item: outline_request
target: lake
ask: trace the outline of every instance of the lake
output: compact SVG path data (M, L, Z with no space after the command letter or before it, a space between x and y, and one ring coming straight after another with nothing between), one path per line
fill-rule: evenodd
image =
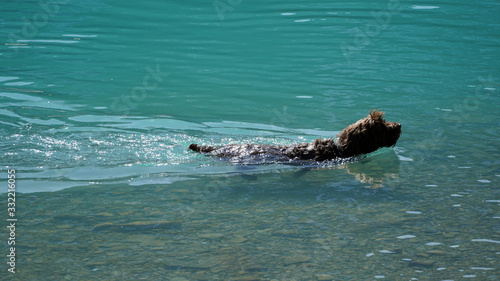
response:
M0 46L0 146L4 219L1 275L12 280L479 280L499 280L500 236L500 106L500 4L494 1L354 1L334 2L214 0L181 2L150 0L135 2L113 1L9 1L4 1L0 15L2 42ZM230 161L186 151L190 143L213 145L248 143L287 145L336 136L342 129L367 115L372 108L384 110L386 120L402 123L402 134L396 145L343 163L328 162L293 165L272 162L255 165Z

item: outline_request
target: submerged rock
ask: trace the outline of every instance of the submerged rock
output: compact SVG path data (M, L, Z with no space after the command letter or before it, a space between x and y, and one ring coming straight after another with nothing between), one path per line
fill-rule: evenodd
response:
M204 234L199 234L200 239L201 238L210 239L218 239L224 237L224 234L222 233L206 233Z
M428 254L433 255L449 255L450 253L440 250L430 250L425 252Z
M432 267L434 265L435 261L429 260L414 260L416 261L411 261L409 265L413 267L426 267L424 268Z

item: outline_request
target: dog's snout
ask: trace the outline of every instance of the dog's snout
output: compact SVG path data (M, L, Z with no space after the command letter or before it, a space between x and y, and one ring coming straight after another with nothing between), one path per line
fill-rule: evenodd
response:
M398 129L401 129L401 124L400 123L396 123L396 122L392 124L392 126Z

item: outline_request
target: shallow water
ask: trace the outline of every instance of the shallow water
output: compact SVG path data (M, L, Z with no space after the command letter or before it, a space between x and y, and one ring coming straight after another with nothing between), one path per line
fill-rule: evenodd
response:
M500 273L498 262L500 255L499 133L498 129L500 24L497 18L500 6L493 1L420 3L391 1L383 3L342 2L191 1L188 5L151 0L134 3L109 1L5 2L1 14L0 78L0 164L5 184L1 196L7 210L7 170L16 170L16 275L7 272L9 265L3 261L0 274L16 280L364 280L498 280ZM189 143L222 144L237 143L294 144L332 136L378 107L386 112L388 121L401 122L403 132L396 146L346 163L244 165L187 152ZM9 254L8 234L4 227L3 257Z

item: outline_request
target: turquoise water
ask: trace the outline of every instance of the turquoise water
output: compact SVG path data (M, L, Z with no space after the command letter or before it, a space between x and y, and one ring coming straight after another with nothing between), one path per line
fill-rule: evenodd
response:
M16 274L8 273L7 210L4 217L1 275L16 280L461 280L497 280L500 276L499 124L500 51L500 5L494 1L393 1L374 3L367 1L326 2L217 0L180 3L153 0L139 1L38 1L3 1L0 13L0 108L2 205L7 208L7 169L16 170ZM401 122L403 131L397 145L350 163L294 166L272 163L264 165L243 165L186 152L189 143L221 144L244 143L291 144L335 136L343 128L368 114L370 109L384 109L388 121Z

